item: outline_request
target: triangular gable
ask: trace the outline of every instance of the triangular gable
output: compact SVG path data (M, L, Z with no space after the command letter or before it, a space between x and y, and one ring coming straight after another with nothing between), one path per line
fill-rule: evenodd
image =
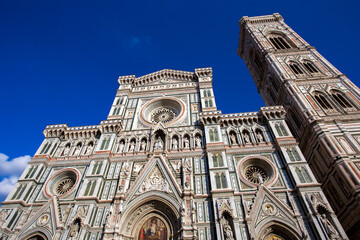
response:
M252 223L251 225L255 228L264 220L270 217L274 219L278 218L280 220L284 220L290 223L294 226L296 226L295 218L294 214L284 202L282 201L266 187L263 185L261 185L257 194L254 200L253 209L249 215L249 219Z
M173 196L180 201L181 191L182 193L180 186L177 184L176 179L172 172L171 168L162 155L158 156L154 156L149 160L140 173L135 182L128 191L125 197L126 200L131 200L137 196L147 192L156 190L160 191L165 192Z
M43 228L47 229L52 235L54 235L57 228L63 226L61 222L61 214L58 210L58 201L56 197L52 197L49 201L40 208L35 214L31 216L21 228L20 233L19 231L19 236L32 229L36 229L40 227Z

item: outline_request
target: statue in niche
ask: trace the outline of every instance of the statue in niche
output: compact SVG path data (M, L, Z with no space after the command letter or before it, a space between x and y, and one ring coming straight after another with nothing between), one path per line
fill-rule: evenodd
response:
M256 135L259 142L262 142L263 141L263 137L260 131L258 131Z
M136 142L132 141L131 140L128 152L134 152L135 150L135 143Z
M192 171L191 160L190 158L186 158L184 166L186 171L189 172L191 172Z
M224 236L226 240L232 240L234 239L233 234L233 232L230 225L229 224L225 224L223 228L224 230Z
M80 221L81 220L77 219L71 224L69 233L70 239L76 239L76 238L78 235L80 228Z
M250 137L248 133L246 132L244 132L243 135L244 135L244 139L245 143L250 143Z
M196 147L197 147L201 148L202 146L202 142L200 137L198 136L197 135L195 142L196 140Z
M81 146L80 142L79 144L77 144L74 151L73 156L76 156L80 154Z
M190 146L190 142L188 137L185 137L184 140L184 148L189 148Z
M338 233L334 226L332 224L327 218L325 214L322 214L320 218L322 224L327 234L330 238L334 236L338 235Z
M234 144L237 144L236 137L237 136L233 133L231 134L230 135L231 142L234 146Z
M122 153L124 149L125 145L123 141L120 141L119 149L118 152Z
M145 151L146 151L146 141L144 140L142 140L140 148L140 150Z
M62 155L64 156L68 156L70 149L70 145L68 145L70 144L66 145L64 151Z
M178 150L178 142L176 138L174 137L172 140L172 149L174 150Z
M91 141L88 145L88 146L85 152L85 155L90 155L93 149L93 144Z
M163 149L163 144L162 140L160 136L158 136L155 141L154 148L154 150L159 150Z

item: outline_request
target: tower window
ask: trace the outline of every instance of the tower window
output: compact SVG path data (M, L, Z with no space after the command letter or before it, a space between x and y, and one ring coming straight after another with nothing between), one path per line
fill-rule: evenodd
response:
M215 142L219 141L218 131L215 129L213 128L209 130L209 134L210 142Z
M299 64L293 63L292 63L288 65L290 66L290 67L295 74L304 74L304 73L298 65Z
M216 187L218 189L227 188L227 182L226 178L225 173L221 172L223 173L215 173L215 177Z
M319 93L316 93L315 96L315 98L317 101L321 106L323 108L327 110L329 109L333 109L333 108L323 94Z
M282 39L284 38L279 36L269 37L270 42L274 45L276 49L290 49L291 47L289 43L284 39Z
M318 73L319 71L314 66L311 62L307 62L303 63L304 67L311 73Z
M216 167L222 167L224 165L223 160L221 154L213 154L212 156L213 162L213 166Z
M341 107L346 108L351 108L353 107L346 99L341 93L337 92L332 92L331 94L332 96L337 102Z
M306 169L304 168L306 167L296 167L295 171L301 183L308 183L312 182L312 181Z
M299 155L295 149L296 148L288 148L286 151L289 157L291 162L297 161L301 161L300 157Z
M276 123L275 126L275 128L279 136L287 136L288 134L285 128L282 123Z

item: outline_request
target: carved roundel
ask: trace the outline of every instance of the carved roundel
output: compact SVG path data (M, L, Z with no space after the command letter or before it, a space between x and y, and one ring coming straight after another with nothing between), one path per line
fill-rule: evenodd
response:
M239 166L240 177L244 182L249 183L249 185L255 186L261 184L270 185L274 183L277 178L277 172L275 167L269 160L262 157L255 156L253 157L249 157L244 159L240 161Z
M148 102L143 107L140 113L140 119L147 124L152 125L159 123L167 124L171 124L179 120L184 114L185 105L179 99L168 97L164 97L162 98L158 98Z
M68 194L73 191L79 180L79 174L77 170L69 168L62 170L58 172L50 178L47 182L45 186L45 192L47 196L56 196L60 197Z

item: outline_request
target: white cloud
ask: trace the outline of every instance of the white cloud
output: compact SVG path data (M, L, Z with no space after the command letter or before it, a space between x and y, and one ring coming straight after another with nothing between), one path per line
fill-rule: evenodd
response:
M19 157L9 160L9 158L7 155L0 153L0 177L17 176L19 177L22 173L26 167L31 158L29 155L27 155Z
M0 182L0 201L3 201L7 196L13 188L17 181L20 176L26 167L28 162L30 161L31 157L28 155L23 156L12 159L10 159L10 161L8 156L2 153L0 153L0 179L2 179Z
M15 176L11 176L3 179L0 183L0 197L1 201L3 201L11 191L16 183L18 179L19 178Z

